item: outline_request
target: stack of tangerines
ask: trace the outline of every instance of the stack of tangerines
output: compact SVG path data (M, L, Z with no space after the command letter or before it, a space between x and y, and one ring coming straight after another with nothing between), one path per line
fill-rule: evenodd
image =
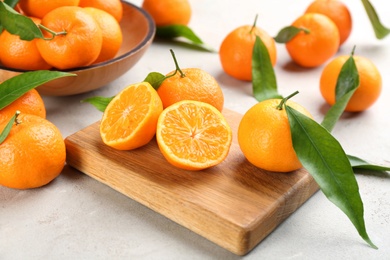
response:
M44 39L38 38L31 41L20 40L18 36L11 34L5 30L0 34L0 62L5 66L10 68L26 70L35 70L55 68L63 70L87 66L114 58L118 51L122 43L122 32L119 23L122 17L122 3L118 0L20 0L15 9L22 14L31 18L40 27L45 38Z

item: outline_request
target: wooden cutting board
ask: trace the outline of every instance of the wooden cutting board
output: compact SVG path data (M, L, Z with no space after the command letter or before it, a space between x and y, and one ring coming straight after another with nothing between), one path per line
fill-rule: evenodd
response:
M131 151L119 151L106 146L101 140L99 132L99 121L65 139L67 151L67 164L116 190L226 249L238 255L244 255L252 249L318 190L318 186L308 172L304 169L288 173L273 173L262 170L251 165L244 157L239 147L236 136L239 122L242 116L236 112L224 109L223 113L232 128L234 137L232 145L228 156L224 162L210 169L195 172L180 170L170 165L160 153L155 138L144 147Z

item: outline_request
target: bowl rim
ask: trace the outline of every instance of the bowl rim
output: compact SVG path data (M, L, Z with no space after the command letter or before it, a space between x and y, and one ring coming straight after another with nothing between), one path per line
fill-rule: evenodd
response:
M146 18L148 25L149 29L144 39L134 48L128 52L107 61L102 62L83 67L80 67L64 70L53 69L53 71L68 72L77 72L87 70L98 67L104 66L118 61L138 51L144 47L148 42L153 40L156 32L156 26L154 21L150 14L146 10L131 3L123 0L120 1L124 4L136 9L139 12ZM19 72L21 73L33 71L35 70L27 70L10 68L3 66L0 62L0 69L9 71L14 72Z

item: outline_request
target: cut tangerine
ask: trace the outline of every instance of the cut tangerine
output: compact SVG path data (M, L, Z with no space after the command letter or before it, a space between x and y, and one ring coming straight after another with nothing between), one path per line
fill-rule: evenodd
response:
M109 146L119 150L129 150L138 148L148 143L154 136L156 132L157 121L159 116L163 109L161 101L155 89L147 82L142 82L128 86L117 95L113 99L106 108L100 126L100 131L101 137L104 143Z
M183 100L171 105L162 112L158 120L156 135L157 142L160 150L168 162L179 168L187 170L202 170L216 165L220 163L227 157L232 141L232 131L221 112L211 105L204 102L188 100Z

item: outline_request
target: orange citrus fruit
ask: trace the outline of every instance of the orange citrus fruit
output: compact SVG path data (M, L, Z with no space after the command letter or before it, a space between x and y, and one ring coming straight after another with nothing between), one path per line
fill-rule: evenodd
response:
M277 51L274 39L265 31L258 27L249 25L245 25L237 28L230 32L223 40L220 46L219 53L220 60L223 70L229 75L239 80L252 81L252 56L254 44L255 44L256 36L259 36L262 41L267 48L272 65L275 65L277 58Z
M123 7L121 1L122 0L80 0L79 6L82 7L94 7L105 11L109 13L119 22L120 22L123 16Z
M241 150L248 161L257 167L268 171L279 172L288 172L296 170L302 167L293 147L290 128L286 111L277 107L282 99L269 99L258 103L253 106L243 115L238 128L238 141ZM307 116L311 117L310 113L305 108L294 102L289 100L285 103Z
M97 63L109 60L115 57L119 50L121 46L123 39L122 31L120 26L117 20L111 15L105 11L92 7L85 7L84 9L93 16L101 29L103 38L101 51L98 57L94 63Z
M22 41L18 35L11 34L4 29L0 35L0 62L5 66L9 68L24 70L43 70L50 69L52 66L47 63L42 57L36 45L37 39L34 39L30 41L23 40ZM40 23L40 19L32 18L36 24Z
M56 126L49 121L39 116L24 114L20 114L18 118L19 124L14 124L8 136L0 145L0 185L17 189L27 189L40 187L47 184L57 177L61 172L65 164L66 154L65 144L60 132ZM0 125L0 132L2 131L8 122L2 122Z
M30 114L38 116L45 118L46 116L46 111L44 103L40 95L37 90L33 89L23 95L7 106L0 110L0 122L7 121L14 115L17 110L24 114Z
M93 17L81 7L71 6L58 7L44 16L42 20L41 24L55 32L65 32L64 34L58 35L49 40L45 39L38 39L36 43L39 51L45 60L54 67L62 70L91 65L98 57L102 47L103 38L101 29ZM45 37L49 39L52 35L45 30L43 30Z
M186 68L176 72L174 70L166 75L168 76L174 74L174 76L166 78L159 87L157 91L162 101L164 109L165 108L179 101L186 100L193 100L205 102L210 104L217 108L220 111L222 111L224 102L224 96L221 88L215 78L205 71L198 68Z
M360 84L350 99L344 111L357 112L365 110L374 104L379 97L382 89L382 78L380 73L376 66L367 58L360 56L352 56L356 65L359 76ZM339 74L343 65L350 56L348 55L343 55L335 58L324 67L320 79L320 90L323 97L328 104L333 105L335 102L335 90Z
M316 67L323 64L336 54L339 48L340 40L339 32L334 22L325 15L317 13L307 13L297 18L291 25L308 31L302 31L299 33L292 39L285 44L287 51L294 62L303 67Z
M19 7L26 15L35 17L39 18L43 18L47 13L59 7L64 6L78 6L80 0L19 0Z
M156 137L159 148L163 155L169 163L179 168L187 170L202 170L216 165L220 163L227 157L232 141L232 131L221 112L209 104L203 102L188 100L183 100L172 105L165 109L161 114L158 120Z
M142 4L142 8L148 12L151 15L155 22L156 26L164 26L178 24L184 25L188 25L191 18L192 13L191 6L188 0L144 0Z
M305 12L308 13L319 13L323 14L327 16L335 23L338 28L340 36L340 45L342 45L349 37L352 30L352 17L350 12L346 4L341 1L337 0L315 0L308 6Z
M155 89L147 82L140 82L142 83L133 84L127 87L118 94L109 104L106 108L103 115L100 126L100 131L101 137L104 143L109 146L119 150L131 150L142 146L148 143L154 136L156 132L157 122L159 116L163 109L161 101Z

